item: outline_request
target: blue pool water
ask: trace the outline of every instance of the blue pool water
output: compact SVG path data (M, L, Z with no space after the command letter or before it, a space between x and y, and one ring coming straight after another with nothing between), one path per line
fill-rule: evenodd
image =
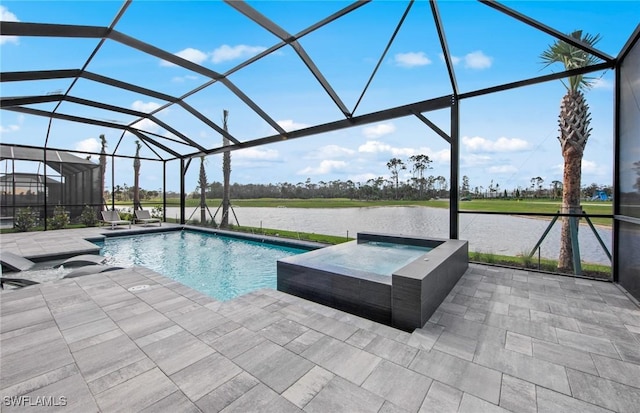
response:
M276 288L277 280L277 260L286 257L306 252L305 250L197 232L183 231L166 232L136 236L108 238L97 245L101 246L100 254L107 257L107 264L128 267L135 265L144 266L219 300L228 300L249 292L262 288Z

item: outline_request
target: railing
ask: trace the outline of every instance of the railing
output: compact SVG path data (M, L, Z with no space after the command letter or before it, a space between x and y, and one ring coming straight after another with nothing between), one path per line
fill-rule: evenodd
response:
M551 253L559 254L562 238L559 225L555 225L558 219L562 217L569 218L569 235L571 244L573 275L589 275L596 272L599 279L604 271L608 273L607 278L611 278L611 265L612 257L608 246L603 237L610 236L613 220L613 214L588 214L583 211L579 214L561 213L473 211L465 210L460 212L461 216L480 215L508 216L514 218L541 218L545 221L538 224L530 223L526 225L521 225L521 220L517 223L511 223L505 220L499 224L499 229L492 232L498 233L499 239L485 238L478 240L473 238L479 231L464 230L474 225L474 219L467 223L466 227L462 225L461 238L469 237L471 250L475 247L475 256L480 260L488 259L499 261L491 255L499 253L503 249L510 249L509 255L515 255L521 259L522 265L530 265L537 252L538 258L538 270L542 267L550 271ZM593 221L596 218L606 223L598 229ZM547 265L540 265L544 254ZM513 248L521 248L517 254L513 253ZM518 244L505 247L505 240L511 244ZM587 231L577 231L581 227L585 227ZM545 254L541 253L546 242ZM588 267L587 271L583 270L584 264ZM586 254L582 254L583 249L587 250ZM580 225L581 219L585 224Z

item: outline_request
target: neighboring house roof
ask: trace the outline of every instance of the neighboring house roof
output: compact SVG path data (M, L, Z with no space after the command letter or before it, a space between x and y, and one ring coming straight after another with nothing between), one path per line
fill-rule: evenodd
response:
M68 176L97 168L99 168L99 164L94 163L88 159L76 156L70 153L56 150L46 150L46 164L57 172L63 176ZM0 144L0 160L19 160L45 162L45 150L39 149L14 145Z

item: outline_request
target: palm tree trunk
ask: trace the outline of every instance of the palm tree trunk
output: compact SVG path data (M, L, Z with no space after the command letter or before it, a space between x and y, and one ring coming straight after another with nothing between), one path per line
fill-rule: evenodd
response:
M140 190L139 185L139 179L141 163L139 157L141 145L139 141L135 141L136 146L136 150L134 160L134 181L133 198L134 210L138 209L142 209L140 201L139 190Z
M230 179L231 167L230 152L226 150L223 154L223 189L222 212L222 217L220 226L226 229L229 225L230 194ZM228 132L227 126L228 112L227 110L223 110L223 129ZM227 138L223 136L223 146L228 146L229 142Z
M207 221L206 212L206 198L207 178L204 163L205 160L203 155L201 159L199 175L200 197L200 207L201 211L200 224L205 225Z
M581 171L582 151L569 150L564 153L563 194L562 213L577 214L581 214L580 195ZM574 267L573 262L573 258L572 237L570 227L570 217L563 217L561 232L561 237L560 254L558 264L558 269L562 271L573 271Z
M585 146L590 133L590 118L587 105L583 95L580 91L574 92L570 91L563 97L559 119L560 142L564 161L563 182L563 192L562 213L581 214L580 196L581 176L581 163ZM573 259L572 236L570 228L570 217L564 217L561 230L560 253L557 267L561 271L574 271Z
M101 152L99 160L100 166L101 184L100 201L101 203L100 210L103 210L106 204L104 196L105 192L106 182L106 169L107 165L106 146L106 139L104 135L100 135L101 145Z

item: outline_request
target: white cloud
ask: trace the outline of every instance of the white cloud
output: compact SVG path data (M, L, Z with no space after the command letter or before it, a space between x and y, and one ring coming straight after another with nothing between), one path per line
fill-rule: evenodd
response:
M391 123L384 123L376 125L363 128L363 135L368 138L376 138L393 133L396 129L395 125Z
M464 136L462 139L462 143L469 152L512 152L523 151L530 148L530 144L525 140L517 138L511 138L501 137L494 141L477 136L471 137Z
M191 81L199 79L198 78L198 76L191 75L188 75L184 76L179 76L173 77L171 81L175 83L183 83L187 81Z
M197 49L191 48L187 48L173 54L182 58L197 64L201 64L209 58L208 54L204 52ZM160 66L176 66L172 63L161 59Z
M155 132L159 131L160 128L159 125L149 119L145 118L131 125L135 128L146 131Z
M466 54L464 58L465 66L466 68L475 69L485 69L491 67L493 58L487 56L481 51L477 51Z
M427 150L420 152L426 154L427 154L432 161L436 163L442 163L446 164L450 163L450 149L444 149L436 152L432 152L430 149L426 148Z
M395 147L380 141L370 140L358 147L358 152L373 154L385 153L395 157L408 157L413 155L422 154L427 155L432 161L445 164L450 162L450 149L445 149L438 151L434 151L428 147L413 148L407 147Z
M12 124L14 125L8 125L10 126L6 127L0 125L0 132L3 133L8 133L17 131L21 128L20 127L19 125Z
M500 165L498 166L493 166L488 168L487 171L488 173L497 174L511 174L517 172L518 170L515 166L511 165Z
M242 149L232 152L232 156L236 159L253 160L258 160L267 161L276 160L279 156L279 151L272 149L246 148L247 149Z
M610 176L612 172L612 165L602 165L590 160L584 159L582 161L582 166L581 170L583 175ZM556 173L554 174L562 174L564 167L564 163L554 165L550 169ZM583 183L585 183L584 180L583 178Z
M613 90L613 84L607 80L602 78L597 78L592 81L591 89L609 90Z
M370 179L375 179L379 177L381 175L376 175L372 173L362 173L364 174L360 174L349 176L349 178L348 179L354 182L359 183L357 182L362 183L366 182Z
M300 175L315 175L326 174L341 170L346 168L348 164L344 161L330 160L323 160L318 167L308 167L296 172Z
M190 61L194 63L199 64L203 63L207 58L207 53L201 51L197 49L191 48L187 48L174 54L177 56Z
M192 62L200 65L209 60L214 63L219 63L232 60L251 57L267 49L262 46L236 45L236 46L223 45L210 52L206 52L193 48L187 48L175 53L175 55ZM161 59L160 65L168 67L175 66L175 64Z
M288 131L303 129L309 127L310 125L302 123L296 122L294 120L288 119L286 120L282 120L276 121L277 124L285 130Z
M234 60L242 58L247 58L255 55L267 49L261 46L254 46L242 45L230 46L225 44L214 50L211 54L211 61L214 63L220 63L225 61Z
M582 161L582 172L583 174L603 176L607 175L611 173L611 166L600 165L595 162L584 159Z
M89 138L75 143L75 150L87 152L99 152L101 149L101 143L95 138Z
M146 102L146 103L140 100L135 100L137 101L133 102L131 106L134 110L146 113L152 112L154 110L158 109L161 105L155 102L149 101L151 102Z
M396 155L409 155L413 154L414 150L410 148L395 148L388 144L379 141L375 141L371 140L373 141L368 141L364 144L359 146L358 152L365 153L388 153Z
M394 61L397 66L409 68L417 66L421 66L428 65L432 63L430 59L426 55L424 52L409 52L407 53L397 53L394 57Z
M464 167L474 167L479 166L486 165L492 161L491 157L486 155L470 154L465 155L461 155L461 159Z
M461 58L453 55L450 55L451 61L453 65L457 65L461 60ZM443 52L442 54L441 52L439 55L439 57L443 62L445 61Z
M354 150L336 145L326 145L314 151L307 156L307 158L314 159L330 159L342 157L349 157L357 153Z
M18 22L19 20L16 15L11 12L4 6L0 6L0 20L10 22ZM18 44L18 36L0 36L0 45L7 43L11 43Z

